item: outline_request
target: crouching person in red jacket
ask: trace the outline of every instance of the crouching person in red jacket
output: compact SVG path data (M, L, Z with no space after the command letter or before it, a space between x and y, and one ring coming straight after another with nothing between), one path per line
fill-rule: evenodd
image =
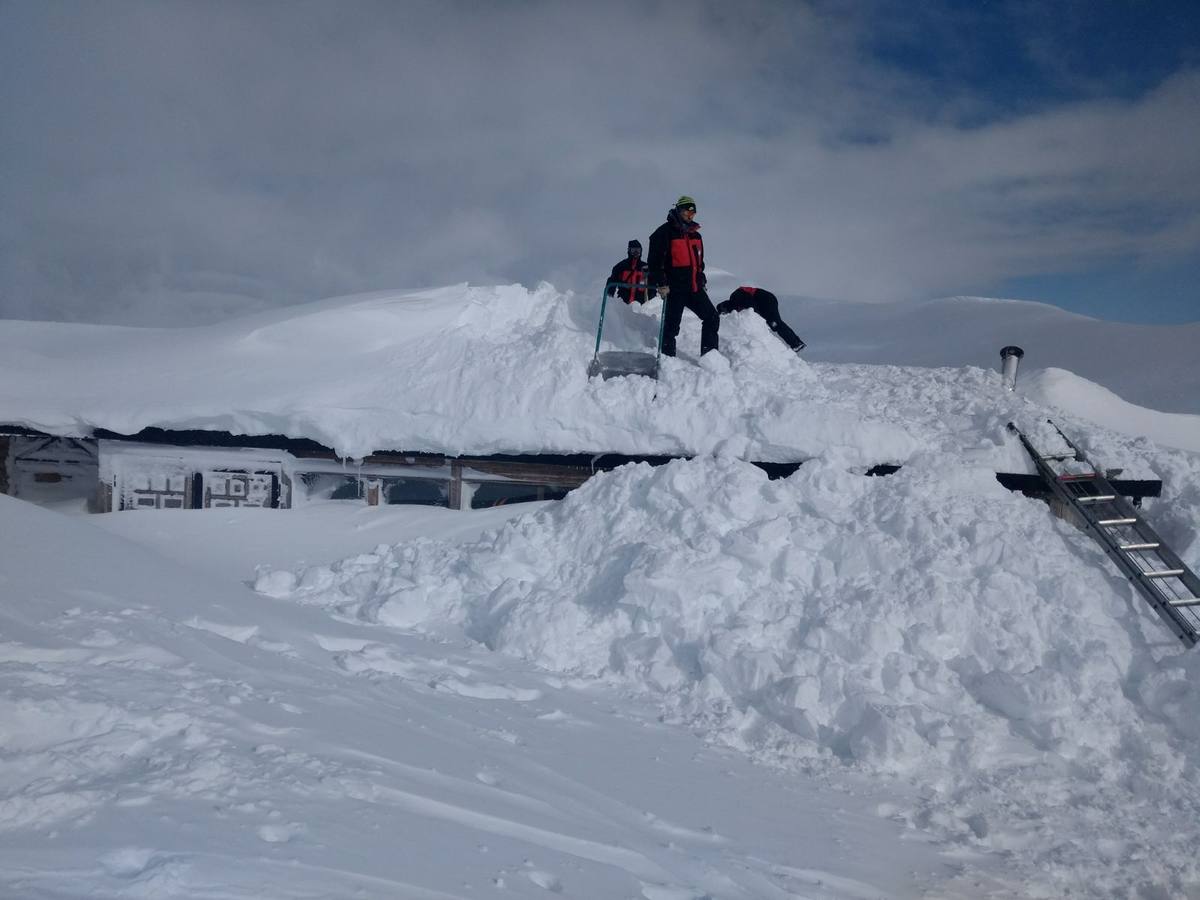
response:
M770 329L775 333L793 350L798 353L807 346L780 317L778 299L774 294L766 290L749 286L743 286L736 289L727 300L719 304L716 308L721 315L751 308L766 321Z
M719 316L706 292L703 244L695 218L696 203L687 195L680 197L668 214L666 222L653 232L649 240L648 263L650 280L664 299L663 317L662 355L676 356L676 342L684 309L691 309L702 321L701 355L718 348Z

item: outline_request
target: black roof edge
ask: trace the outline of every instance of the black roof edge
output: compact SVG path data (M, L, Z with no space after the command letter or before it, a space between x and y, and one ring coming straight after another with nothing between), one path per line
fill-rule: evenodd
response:
M1010 491L1019 492L1031 497L1049 497L1052 493L1052 489L1039 474L996 473L996 478L999 483ZM1122 496L1133 498L1156 498L1161 496L1162 481L1157 479L1108 479L1114 490Z
M283 435L237 435L230 432L198 429L176 430L150 427L133 434L124 434L104 429L94 429L91 435L57 435L22 426L0 425L0 434L69 439L102 439L157 444L187 444L203 446L285 450L299 457L314 456L339 458L333 449L307 438L294 438ZM448 458L486 462L504 462L570 466L604 472L631 463L646 463L654 467L691 456L683 455L635 455L615 453L505 453L450 457L446 454L427 451L382 450L372 455ZM1050 487L1037 474L996 473L996 480L1009 490L1039 497L1050 493ZM1110 483L1123 496L1137 498L1161 496L1162 481L1150 479L1110 479ZM786 477L796 472L805 460L790 462L749 461L773 479ZM899 464L885 463L869 467L864 474L871 476L891 475L901 468Z
M149 427L131 435L100 428L85 436L56 435L22 426L0 425L0 433L49 438L111 440L153 444L283 450L299 457L322 457L341 458L333 449L307 438L294 438L283 435L240 435L225 431L194 429L177 430ZM607 471L629 463L646 463L652 466L659 466L677 459L692 458L685 455L643 455L606 452L594 453L518 453L472 454L457 457L438 452L388 449L377 451L370 456L396 456L470 460L481 462L516 463L569 466L596 471ZM804 461L791 462L752 462L772 478L785 477L795 472Z

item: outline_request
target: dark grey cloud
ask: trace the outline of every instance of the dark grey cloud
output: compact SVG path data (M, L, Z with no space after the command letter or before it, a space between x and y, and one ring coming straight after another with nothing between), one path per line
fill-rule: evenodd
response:
M1197 98L1200 75L1184 68L1149 91L1114 99L1094 94L996 116L984 97L882 60L868 50L877 22L858 5L775 3L450 3L11 2L0 5L0 316L143 324L199 323L271 306L355 291L473 281L540 281L590 291L633 236L645 237L681 191L699 197L711 263L790 294L884 300L964 290L1021 274L1083 266L1121 254L1143 261L1194 254L1200 242Z

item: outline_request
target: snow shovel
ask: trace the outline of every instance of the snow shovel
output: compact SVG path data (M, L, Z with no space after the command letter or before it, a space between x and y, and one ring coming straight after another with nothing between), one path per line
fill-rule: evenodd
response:
M599 351L609 290L614 287L632 287L629 283L616 281L605 284L602 294L598 327L594 355L587 368L587 374L589 378L599 375L605 380L614 377L633 375L641 375L657 379L659 370L664 322L664 316L660 315L659 329L656 354L640 351Z

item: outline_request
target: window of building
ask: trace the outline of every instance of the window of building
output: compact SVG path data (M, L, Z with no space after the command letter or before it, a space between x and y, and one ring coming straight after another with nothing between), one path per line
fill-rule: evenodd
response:
M556 500L564 498L569 491L565 488L557 486L493 481L476 483L471 498L471 508L476 509L494 507L508 504L544 500Z
M388 504L409 504L445 507L449 505L449 482L436 479L390 478L383 481L384 502Z

